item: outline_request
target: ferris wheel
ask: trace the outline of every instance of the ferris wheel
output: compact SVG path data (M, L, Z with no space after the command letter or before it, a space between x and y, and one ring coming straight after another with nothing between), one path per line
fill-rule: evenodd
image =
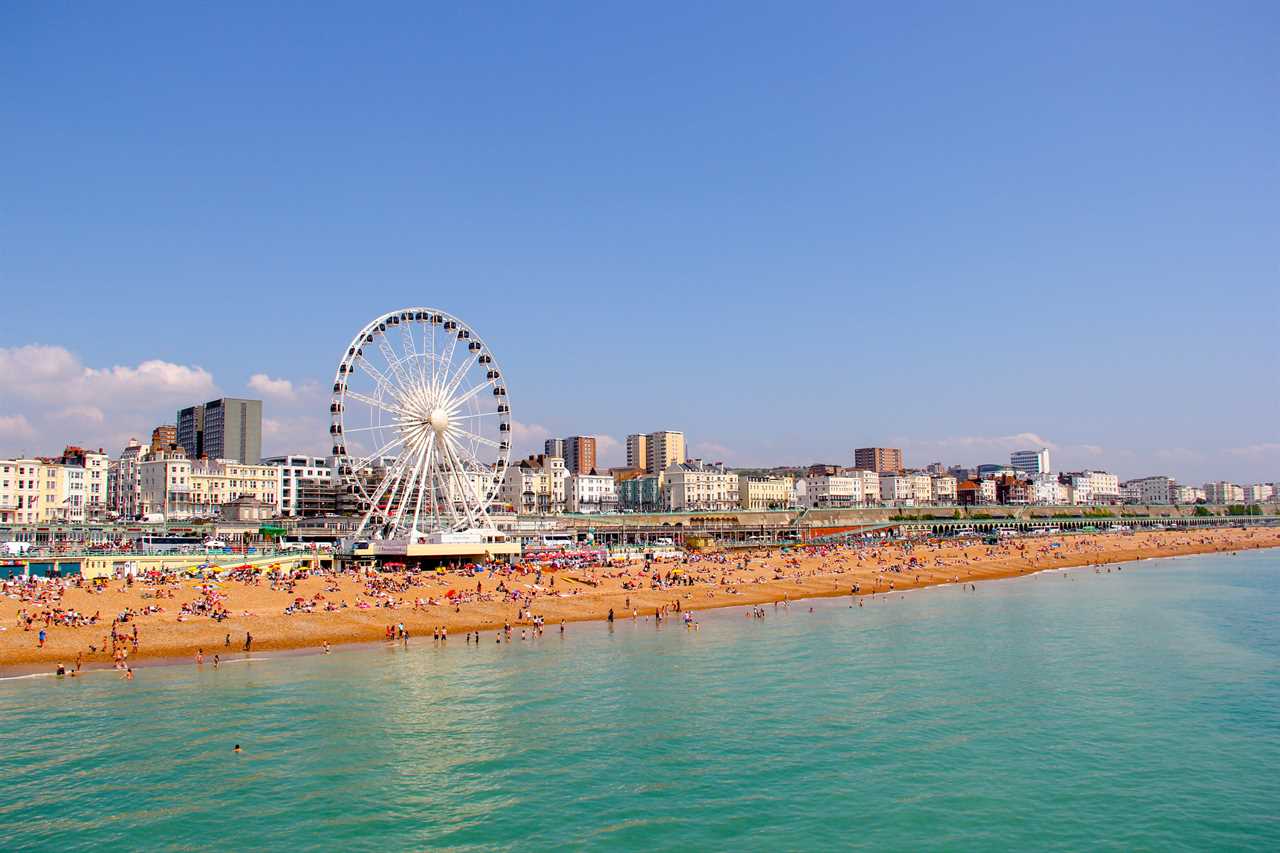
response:
M510 458L512 424L505 380L491 351L475 332L458 318L434 308L414 307L375 318L356 335L338 363L330 406L333 452L344 487L360 501L363 517L356 534L419 543L430 534L490 527L488 509L496 499Z

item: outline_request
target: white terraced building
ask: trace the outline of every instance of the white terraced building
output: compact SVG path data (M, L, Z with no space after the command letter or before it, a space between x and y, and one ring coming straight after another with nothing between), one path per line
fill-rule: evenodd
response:
M295 517L302 514L300 496L302 490L311 485L320 485L332 487L335 482L334 471L326 458L299 454L271 457L263 460L263 464L271 466L278 471L279 483L280 505L279 509L282 516Z
M611 475L600 475L594 469L588 474L569 474L566 484L566 511L572 513L606 513L616 511L618 504L618 498L615 481Z
M663 473L662 491L663 505L669 511L713 510L717 511L738 509L739 495L738 474L728 471L719 463L706 463L696 459L683 463L671 464Z

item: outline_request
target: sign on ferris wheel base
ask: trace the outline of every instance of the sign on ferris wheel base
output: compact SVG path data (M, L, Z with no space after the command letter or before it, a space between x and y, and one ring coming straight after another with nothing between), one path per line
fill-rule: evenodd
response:
M426 560L466 560L479 562L497 559L510 559L521 555L520 542L493 528L477 528L459 531L435 531L414 536L389 539L354 539L347 542L342 550L356 557L379 558L418 558Z

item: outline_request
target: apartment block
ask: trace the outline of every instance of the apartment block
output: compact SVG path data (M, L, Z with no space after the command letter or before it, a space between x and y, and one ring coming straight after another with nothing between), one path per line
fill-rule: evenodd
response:
M882 473L898 473L904 470L902 450L897 448L868 447L854 449L854 468Z

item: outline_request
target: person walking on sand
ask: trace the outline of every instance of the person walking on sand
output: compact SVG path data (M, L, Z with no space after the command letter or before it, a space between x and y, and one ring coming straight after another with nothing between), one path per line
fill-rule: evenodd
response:
M245 652L250 652L252 643L252 636L247 630L243 648Z
M43 628L41 628L38 633L38 648L43 648L45 644L47 636L46 630Z

